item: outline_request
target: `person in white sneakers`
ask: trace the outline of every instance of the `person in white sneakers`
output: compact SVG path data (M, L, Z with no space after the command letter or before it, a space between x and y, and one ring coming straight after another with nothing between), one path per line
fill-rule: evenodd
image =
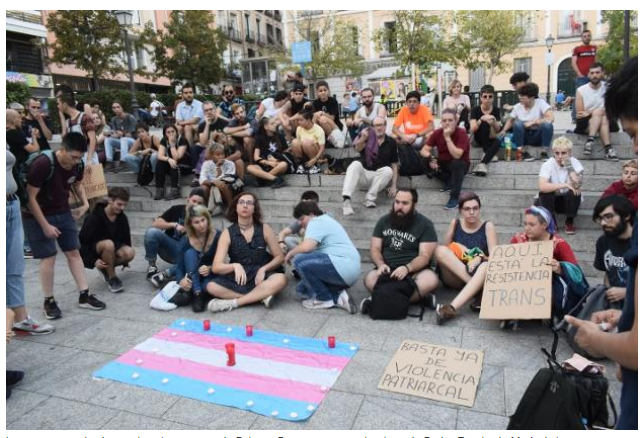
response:
M378 116L374 120L372 129L364 129L355 141L355 150L361 153L360 159L351 163L347 170L342 192L343 202L343 216L354 215L351 200L358 186L368 188L364 204L368 208L375 208L378 193L383 190L391 183L388 193L393 198L397 190L398 164L397 146L395 140L386 134L386 119Z
M324 131L321 127L313 122L314 115L312 110L305 109L299 113L300 117L297 119L298 127L296 133L296 139L292 140L291 148L286 152L291 152L299 164L296 171L297 175L306 173L313 174L320 172L317 162L324 153L326 141Z
M313 121L317 124L322 127L329 143L336 148L344 148L346 135L343 132L343 125L340 118L339 104L335 98L330 95L329 84L325 81L319 81L316 85L317 98L313 102L313 107L315 112Z

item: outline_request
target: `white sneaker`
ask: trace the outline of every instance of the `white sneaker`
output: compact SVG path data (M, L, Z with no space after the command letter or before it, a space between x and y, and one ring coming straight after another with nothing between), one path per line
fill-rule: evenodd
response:
M349 199L347 199L343 201L343 205L342 208L343 216L349 216L354 215L354 211L352 207L351 202Z
M305 308L313 310L322 309L328 309L336 306L333 300L324 301L314 300L316 299L311 299L309 300L305 300L301 303Z
M377 205L374 201L370 200L365 200L364 205L367 208L376 208L377 206Z
M163 311L170 311L176 309L177 305L168 301L169 298L167 296L162 290L150 301L150 308Z
M314 165L308 169L308 174L317 174L321 172L321 170L318 165Z
M55 327L49 324L41 324L37 321L28 315L26 319L22 321L13 324L13 329L19 331L27 332L33 335L44 335L53 333L55 331Z
M351 296L346 292L348 291L344 290L339 295L337 303L337 307L341 308L349 312L350 315L357 313L357 308Z
M215 298L210 301L208 305L208 310L214 313L224 311L230 311L234 309L234 300L230 300L220 299Z
M298 174L302 174L306 173L303 165L299 165L298 168L297 168L295 173Z
M345 142L345 136L342 132L342 131L338 129L334 129L329 135L328 140L335 148L344 148Z
M271 304L274 297L273 295L270 296L262 300L262 302L266 308L271 308Z

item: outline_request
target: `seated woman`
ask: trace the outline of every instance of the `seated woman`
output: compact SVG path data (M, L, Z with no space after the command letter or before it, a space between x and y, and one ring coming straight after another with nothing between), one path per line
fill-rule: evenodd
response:
M105 144L105 139L109 137L110 127L104 123L104 115L102 118L100 114L93 113L92 116L92 121L94 122L96 139L96 150L98 157L99 162L105 166L106 160L104 144Z
M570 245L556 233L555 221L550 212L544 207L531 206L524 212L524 232L515 235L510 239L510 244L553 240L552 281L552 301L554 317L560 317L574 306L586 292L588 285L580 268Z
M213 278L212 267L220 233L214 226L211 215L206 207L202 205L191 205L187 207L185 221L187 232L187 241L181 250L182 256L179 257L175 273L181 287L185 291L186 301L179 304L186 305L191 301L193 312L203 312L210 297L203 288Z
M247 166L247 172L259 179L271 183L270 187L275 188L279 188L285 186L285 181L281 176L289 171L293 159L291 157L289 162L284 152L287 147L285 140L277 131L279 121L276 117L271 119L263 118L259 122L259 131L255 138L254 163Z
M488 256L497 243L497 235L493 223L480 220L481 202L478 196L473 192L465 192L460 195L459 202L459 210L461 218L452 220L444 238L444 244L438 247L435 254L439 269L439 275L443 283L450 288L461 290L450 304L438 304L436 308L438 326L456 316L458 310L474 297L477 298L471 306L472 310L479 310L482 289L484 285Z
M559 137L552 144L553 157L542 163L539 175L539 203L550 212L560 213L566 215L565 228L565 233L571 235L576 233L573 222L581 204L581 188L583 167L579 160L571 156L573 147L572 141L564 137Z
M268 225L262 223L261 209L258 200L254 194L243 192L234 197L226 218L233 224L222 232L211 271L216 275L207 287L207 292L215 297L208 305L208 309L213 312L226 311L261 301L269 309L273 296L281 292L287 285L287 279L283 270L284 254L280 248L274 230ZM229 263L225 262L229 256Z
M161 140L154 135L149 135L149 126L143 122L139 122L136 126L137 139L128 153L123 159L131 171L138 174L143 157L149 155L151 156L151 161L152 169L155 170L157 161L158 152Z
M169 193L165 196L165 200L173 200L180 197L179 182L180 174L191 168L191 161L188 151L188 143L186 139L179 136L177 128L173 125L166 125L163 129L163 138L160 145L157 159L157 163L155 171L156 181L156 192L154 200L159 200L163 198L165 181L167 175L169 174L171 183Z
M457 111L457 127L464 122L464 128L469 132L469 117L471 109L470 96L461 94L463 87L461 82L457 79L452 81L448 88L450 95L445 98L443 102L443 108L451 108Z
M601 198L612 195L622 195L628 198L636 210L638 210L638 163L636 159L632 159L625 162L622 167L622 176L620 180L616 181L609 186L601 196Z
M211 143L207 148L205 154L205 160L202 166L199 181L206 194L206 203L209 209L216 215L221 213L223 205L230 206L239 181L236 175L236 168L235 163L225 158L225 149L223 145L216 143Z

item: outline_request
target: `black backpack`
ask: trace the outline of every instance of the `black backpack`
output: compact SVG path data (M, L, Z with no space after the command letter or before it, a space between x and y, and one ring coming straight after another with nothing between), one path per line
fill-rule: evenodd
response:
M417 150L410 145L397 146L399 165L399 174L402 176L416 176L425 174L425 170L422 158Z
M411 276L407 275L404 280L391 279L390 275L380 275L374 287L371 300L366 303L366 313L373 319L396 320L404 319L408 316L417 317L422 320L425 305L421 302L421 311L419 315L409 315L410 300L417 289L417 285Z
M152 167L151 159L151 155L145 155L142 159L137 177L137 184L142 187L149 185L153 181L154 177L154 171Z
M549 367L540 369L526 390L515 412L511 417L507 430L578 430L598 428L613 428L617 421L617 415L615 407L608 390L609 384L607 379L603 375L586 373L566 369L557 362L555 354L558 342L558 334L554 329L554 340L551 354L545 348L541 349L547 357ZM614 424L609 426L608 400L614 417Z

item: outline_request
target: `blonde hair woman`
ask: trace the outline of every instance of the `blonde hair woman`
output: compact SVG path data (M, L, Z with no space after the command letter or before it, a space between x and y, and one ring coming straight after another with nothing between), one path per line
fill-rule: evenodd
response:
M469 114L471 110L470 96L461 94L463 87L461 82L456 79L449 84L448 90L450 95L443 101L443 108L451 108L457 111L458 119L458 125L463 122L465 123L465 127L469 132Z

